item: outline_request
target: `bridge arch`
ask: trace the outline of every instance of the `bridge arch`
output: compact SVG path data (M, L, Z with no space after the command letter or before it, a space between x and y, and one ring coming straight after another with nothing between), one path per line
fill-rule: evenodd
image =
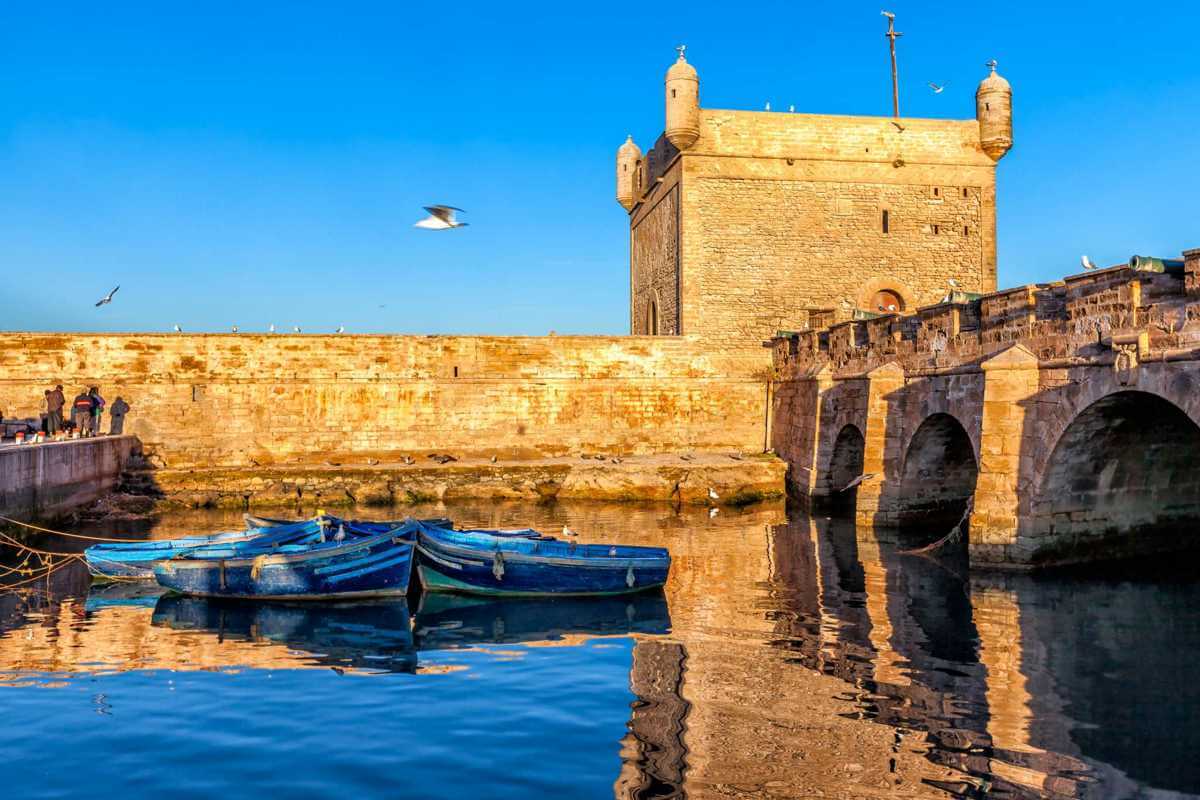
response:
M1122 390L1106 394L1084 406L1063 428L1042 466L1030 507L1033 560L1040 562L1065 562L1160 551L1200 548L1195 528L1200 519L1200 471L1195 470L1195 454L1200 451L1200 425L1179 405L1152 391Z
M857 490L840 491L863 473L865 454L865 436L857 425L851 423L841 426L831 448L828 466L824 476L824 482L828 489L828 495L833 505L853 508Z
M931 541L944 535L962 518L975 491L979 471L975 448L966 428L955 416L944 412L935 412L925 418L915 431L905 451L896 492L897 516L901 529Z

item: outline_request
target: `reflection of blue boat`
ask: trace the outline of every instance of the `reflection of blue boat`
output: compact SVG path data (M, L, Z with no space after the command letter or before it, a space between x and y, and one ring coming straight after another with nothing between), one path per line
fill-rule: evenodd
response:
M276 599L354 598L405 595L408 589L416 531L420 524L414 520L400 527L373 534L369 528L339 521L336 534L316 522L277 528L246 542L218 543L202 547L154 563L154 574L159 584L178 593L207 596Z
M623 594L661 587L666 581L670 565L670 554L663 548L573 543L531 533L527 535L490 531L461 531L417 523L419 572L423 586L427 591L516 596L558 595L573 596Z
M88 612L94 612L109 608L122 607L132 607L153 608L165 591L155 583L137 582L98 583L90 586L84 609Z
M226 599L191 597L168 594L160 599L154 609L152 624L173 629L210 633L222 639L277 643L309 654L315 663L338 667L351 667L394 672L413 672L417 663L407 602L402 598L384 601L321 604L259 603Z
M567 635L617 636L633 634L664 634L670 631L670 618L666 601L661 592L647 592L623 597L542 597L516 598L467 596L441 593L423 595L415 619L416 642L419 650L452 649L490 643L514 643L558 640Z

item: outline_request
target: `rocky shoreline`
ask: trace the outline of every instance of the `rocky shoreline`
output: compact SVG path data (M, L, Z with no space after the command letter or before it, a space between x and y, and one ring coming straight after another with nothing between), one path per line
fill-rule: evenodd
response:
M740 506L784 497L786 464L771 454L646 455L624 459L564 458L513 461L465 460L448 462L353 464L296 464L241 468L149 469L130 471L121 486L126 493L157 498L157 506L172 508L268 508L315 504L333 507L353 505L392 506L459 498L548 501L559 499L587 499L613 501L662 501L685 505Z

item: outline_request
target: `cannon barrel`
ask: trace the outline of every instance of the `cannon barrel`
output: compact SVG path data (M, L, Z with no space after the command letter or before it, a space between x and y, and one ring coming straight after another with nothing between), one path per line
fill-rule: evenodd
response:
M1129 261L1129 267L1134 270L1139 271L1162 273L1168 273L1174 275L1183 275L1185 263L1183 259L1165 259L1156 257L1133 255Z

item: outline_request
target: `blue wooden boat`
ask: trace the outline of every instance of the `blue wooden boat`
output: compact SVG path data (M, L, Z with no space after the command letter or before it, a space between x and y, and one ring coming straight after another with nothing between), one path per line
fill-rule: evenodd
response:
M664 548L598 544L577 544L528 531L526 536L482 530L457 530L416 523L419 557L418 570L423 588L428 591L511 596L572 596L624 594L658 588L665 584L670 566L670 555Z
M327 538L323 525L317 534L303 528L318 526L314 523L277 529L245 542L218 543L200 547L154 564L154 576L161 586L182 594L216 597L298 600L398 596L407 594L413 559L415 534L420 523L414 520L378 534L344 522L338 525L339 540Z
M307 536L315 541L320 538L322 530L333 536L340 527L348 536L357 538L394 529L403 525L404 521L372 522L347 521L330 515L321 515L308 520L291 521L245 516L247 527L245 531L225 532L208 535L196 535L160 540L146 540L92 545L83 552L89 570L94 577L102 579L133 579L154 580L154 562L175 557L198 549L215 545L234 546L267 536L273 537L268 542L288 541L293 544ZM450 526L450 520L440 518L431 520L431 524Z
M154 606L152 620L153 626L212 635L213 642L233 640L282 644L292 650L297 660L316 665L376 672L413 672L418 664L407 601L403 598L349 602L299 603L279 602L265 603L234 599L196 597L166 594Z
M136 579L153 580L153 563L166 558L171 558L199 547L217 543L229 544L248 540L260 535L263 531L256 529L248 529L244 531L226 532L209 535L195 535L163 540L149 540L114 543L103 543L90 546L84 552L85 561L92 576L103 579Z

